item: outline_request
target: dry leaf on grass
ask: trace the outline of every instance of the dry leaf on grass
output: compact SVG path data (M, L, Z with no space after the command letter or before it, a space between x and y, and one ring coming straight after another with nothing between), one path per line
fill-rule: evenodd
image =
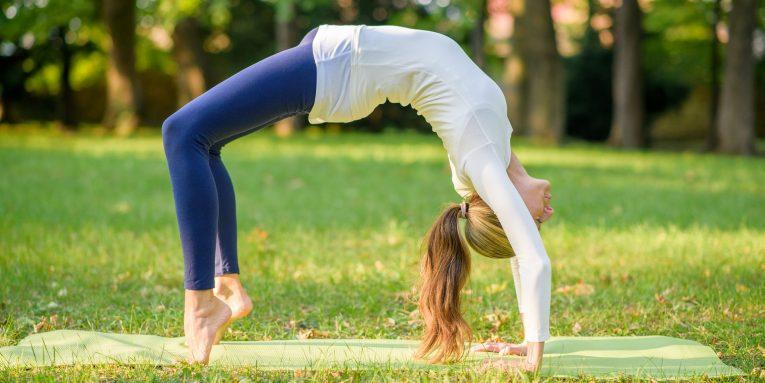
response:
M567 285L560 287L556 289L556 293L569 294L577 296L587 296L592 294L595 290L593 286L589 284L584 283L582 280L573 285Z
M483 320L492 323L492 332L497 332L500 326L505 323L508 319L508 315L504 313L499 312L495 312L483 316Z
M59 325L65 325L70 319L65 317L63 321L59 321L59 315L55 314L49 317L41 317L41 321L33 325L33 329L35 333L37 333L55 330Z
M266 231L256 227L252 229L248 235L247 234L246 241L249 243L261 243L265 241L269 236L269 232Z
M665 304L669 303L669 301L668 296L673 292L674 288L668 288L666 289L660 293L656 293L655 296L656 301L660 303L661 304Z
M330 338L330 334L326 331L322 331L314 329L305 329L303 330L299 330L297 337L299 340L316 339L323 339Z

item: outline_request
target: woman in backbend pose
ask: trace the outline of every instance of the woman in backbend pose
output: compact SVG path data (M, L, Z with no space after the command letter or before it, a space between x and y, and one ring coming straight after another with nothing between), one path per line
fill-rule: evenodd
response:
M235 74L181 108L163 123L162 135L173 188L185 264L185 304L184 329L192 360L206 364L212 347L232 320L247 316L253 306L238 278L234 188L219 155L222 147L229 142L290 115L308 114L309 123L347 122L363 118L387 100L412 107L423 116L443 142L448 155L453 185L465 202L446 207L425 238L427 248L421 262L420 310L425 322L425 334L417 356L436 362L449 361L462 355L465 343L471 339L470 329L460 313L460 292L470 272L469 244L476 252L491 258L509 258L526 339L521 344L489 343L476 350L526 355L524 362L511 362L503 367L535 371L540 365L544 342L549 338L549 314L551 279L550 263L539 234L539 226L552 215L548 182L530 177L510 149L511 125L507 118L506 101L499 87L471 61L455 41L439 33L392 26L322 25L310 31L297 46L275 54ZM464 234L459 231L459 218L466 219Z

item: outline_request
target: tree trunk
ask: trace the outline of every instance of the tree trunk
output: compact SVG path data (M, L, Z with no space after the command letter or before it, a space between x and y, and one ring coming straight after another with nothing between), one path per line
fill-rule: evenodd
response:
M12 123L16 122L14 117L11 111L11 102L13 98L9 96L9 91L3 88L0 88L0 123Z
M609 139L610 144L627 148L638 148L646 145L646 135L644 129L644 105L643 100L641 50L642 14L637 0L623 0L621 6L616 10L615 25L615 37L613 71L613 115L611 131Z
M522 25L524 36L520 50L524 57L527 80L525 88L526 100L524 101L526 108L525 119L533 140L542 143L560 143L564 133L565 95L565 87L562 64L557 49L556 38L552 18L550 0L526 0L524 12L518 20Z
M178 101L178 107L182 106L203 93L206 89L206 84L204 72L204 59L202 41L201 30L198 20L193 17L186 17L179 21L176 25L172 35L173 41L173 55L178 65L176 76L176 81Z
M54 44L58 49L61 55L61 62L62 68L60 74L59 82L60 86L57 105L58 122L63 130L75 130L77 123L74 114L74 109L70 77L72 57L71 49L66 41L66 27L58 27L55 31L55 35L53 36Z
M11 124L19 121L16 111L15 105L20 102L19 100L25 92L23 84L26 78L31 75L26 73L22 68L22 64L29 56L29 52L18 48L14 53L9 56L0 56L0 88L0 123L6 123Z
M719 130L720 150L726 153L749 155L753 154L755 149L754 144L754 95L755 87L754 67L755 61L752 47L757 11L757 0L733 0L733 6L729 18L729 40L726 50L726 58L721 97L719 105L717 126Z
M481 68L485 68L486 63L484 47L485 39L485 32L484 25L486 21L487 13L487 0L478 0L478 14L477 16L471 32L471 49L475 64Z
M709 124L707 140L706 145L706 149L710 151L716 149L719 145L719 137L717 127L717 109L719 102L719 40L717 36L717 27L720 20L721 10L721 0L714 0L711 24L710 25L711 38L710 42L710 91Z
M525 59L525 55L522 49L526 44L525 40L527 35L523 24L519 20L523 13L524 6L522 1L514 1L510 3L510 12L513 17L513 31L511 39L511 51L504 63L503 82L503 86L507 104L509 117L515 134L528 134L526 119L526 91L528 83L527 78L527 62Z
M293 0L276 0L276 10L275 14L276 20L276 50L281 51L290 48L294 39L292 28L291 29L295 11ZM302 127L302 119L294 116L277 121L274 125L274 129L277 136L285 137L290 135Z
M102 4L104 20L108 31L110 44L108 55L106 108L103 123L108 128L113 129L117 135L127 135L133 132L138 124L138 91L138 85L135 67L135 0L104 0Z

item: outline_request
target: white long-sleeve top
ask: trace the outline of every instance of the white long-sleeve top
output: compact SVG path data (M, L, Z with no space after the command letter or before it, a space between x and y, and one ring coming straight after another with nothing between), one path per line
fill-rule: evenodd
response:
M511 261L518 299L519 310L523 313L525 341L540 342L549 339L549 315L551 280L550 263L535 224L523 201L506 173L510 160L510 139L512 127L507 117L506 101L500 87L478 67L471 60L454 40L440 33L394 26L339 25L321 25L314 38L312 47L317 69L316 99L308 117L310 123L349 122L365 117L386 100L406 106L411 105L429 124L442 141L447 153L455 190L463 197L474 191L490 206L499 219L516 254Z

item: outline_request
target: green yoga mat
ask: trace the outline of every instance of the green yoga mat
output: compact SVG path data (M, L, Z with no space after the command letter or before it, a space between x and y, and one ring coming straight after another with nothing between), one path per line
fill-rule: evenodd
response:
M554 337L546 343L542 374L546 376L572 377L584 375L598 377L637 376L645 378L672 379L703 375L712 377L742 375L740 370L726 365L719 360L712 349L693 341L661 336L643 336L639 337ZM456 366L429 365L411 358L418 342L405 340L310 339L306 340L246 341L224 342L214 347L211 357L211 365L224 366L250 366L270 370L286 370L332 368L340 369L391 368L467 368L475 366L487 358L501 358L495 354L470 352L465 361ZM148 335L118 334L86 331L61 330L31 335L21 341L18 345L0 348L0 366L50 366L80 364L139 364L168 365L184 359L188 352L183 338L170 338Z

